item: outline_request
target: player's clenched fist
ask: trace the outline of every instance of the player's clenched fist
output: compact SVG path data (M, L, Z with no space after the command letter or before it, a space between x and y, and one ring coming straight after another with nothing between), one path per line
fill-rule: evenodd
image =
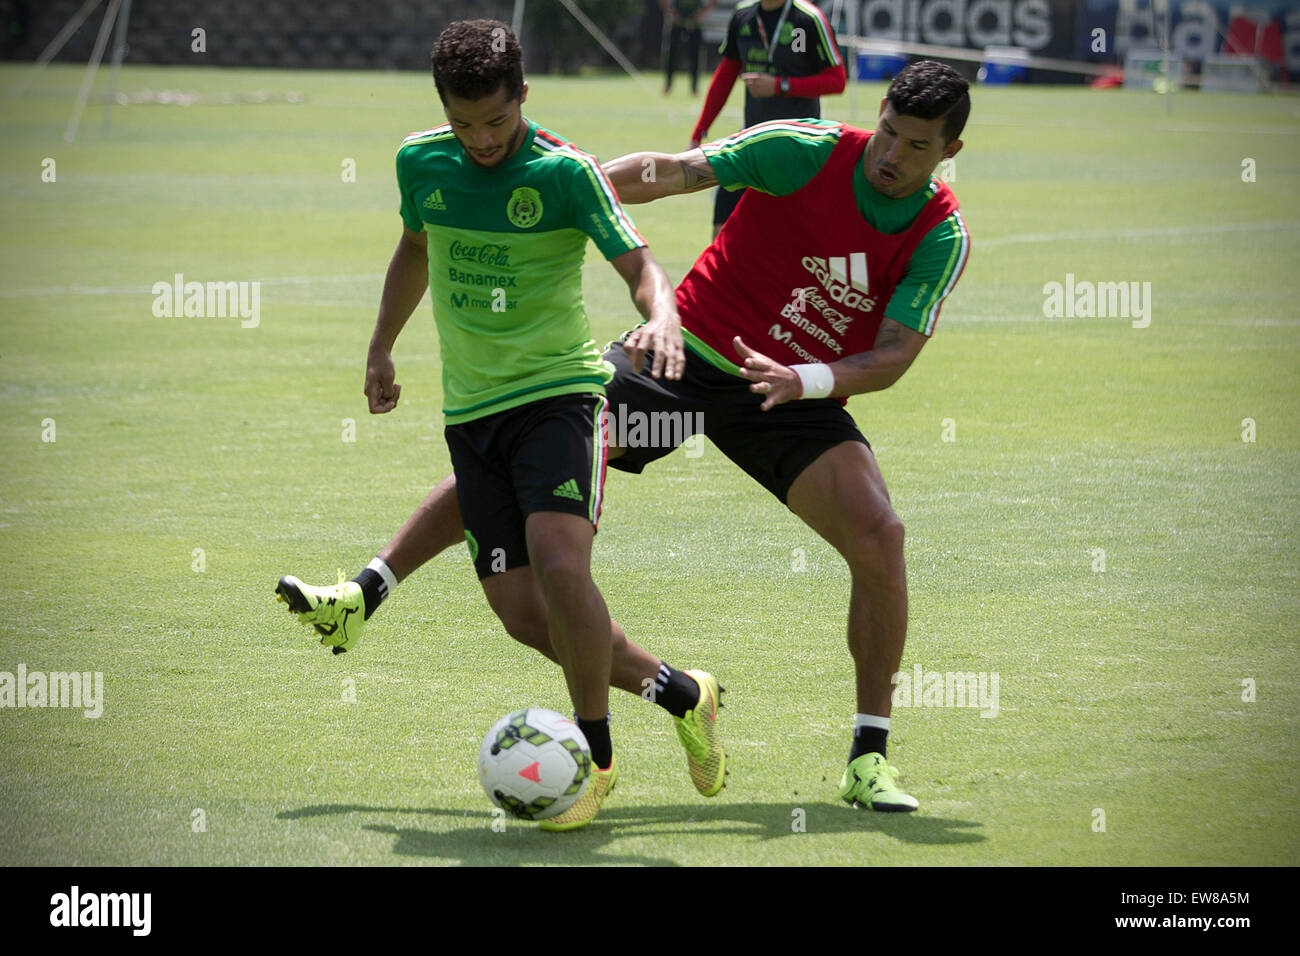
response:
M369 411L373 414L381 414L391 411L396 405L400 396L401 386L395 382L395 367L390 354L380 349L372 349L368 352L364 391L369 403Z

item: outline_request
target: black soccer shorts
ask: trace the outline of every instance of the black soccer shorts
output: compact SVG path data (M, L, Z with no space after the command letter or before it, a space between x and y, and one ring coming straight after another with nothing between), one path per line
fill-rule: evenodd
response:
M626 447L625 453L608 461L610 467L638 474L649 463L667 455L692 434L702 431L725 455L785 504L791 484L810 464L830 448L846 441L856 441L871 447L843 406L835 399L810 399L787 402L764 412L759 410L764 397L749 391L750 382L717 367L687 348L685 368L681 380L655 379L650 373L654 353L648 353L640 374L635 372L621 344L615 341L605 353L604 359L616 368L614 379L605 387L610 406L610 444Z
M479 579L529 564L524 522L531 513L546 511L568 513L586 518L597 527L603 498L606 457L606 398L592 394L570 394L543 399L444 429L457 481L457 496L469 548Z

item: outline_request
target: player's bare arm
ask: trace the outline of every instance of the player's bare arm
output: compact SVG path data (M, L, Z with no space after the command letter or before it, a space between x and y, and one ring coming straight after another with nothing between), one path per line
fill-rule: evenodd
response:
M402 388L395 380L395 368L390 354L397 337L424 295L428 284L427 235L403 226L403 234L399 240L387 271L377 321L368 350L364 388L371 414L383 414L395 408Z
M647 247L643 246L614 258L611 262L627 284L636 307L646 322L631 332L624 341L624 347L636 370L640 372L647 350L654 352L651 374L655 377L665 376L673 380L680 379L685 360L680 321L677 311L675 293L670 281Z
M895 383L912 364L927 340L926 336L889 318L883 318L872 349L827 365L834 380L829 397L842 397L885 389ZM752 382L750 390L766 397L760 409L766 411L777 405L804 397L804 382L795 370L779 363L747 346L740 338L736 337L733 344L742 360L740 373Z
M830 365L835 378L835 386L831 394L836 398L885 389L896 383L912 364L928 340L927 336L892 319L884 318L878 331L873 348L869 351L848 356Z
M624 204L644 203L668 196L695 192L717 185L717 178L702 149L696 148L677 154L646 152L629 154L610 161L603 168Z

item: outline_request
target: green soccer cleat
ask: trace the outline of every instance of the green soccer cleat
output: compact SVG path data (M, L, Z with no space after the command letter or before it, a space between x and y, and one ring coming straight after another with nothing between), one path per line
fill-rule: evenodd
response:
M897 785L898 772L880 753L866 753L851 762L845 770L840 783L840 797L851 804L864 806L875 811L892 812L908 812L916 810L919 805L915 798L903 792Z
M686 670L686 674L696 681L700 689L700 698L695 708L680 718L673 717L679 739L687 752L688 764L693 784L699 793L707 797L714 796L725 787L726 759L717 725L717 711L721 707L720 696L724 690L713 675L699 670Z
M301 622L312 626L321 637L321 644L331 647L335 655L356 647L365 625L365 604L360 586L356 582L344 580L340 571L338 584L326 587L310 586L290 574L281 578L275 589L279 601L288 604L290 612L298 616Z
M591 777L585 792L570 808L554 817L540 821L539 825L544 831L561 832L585 827L593 820L605 799L614 788L617 777L615 761L611 760L610 766L605 771L592 766Z

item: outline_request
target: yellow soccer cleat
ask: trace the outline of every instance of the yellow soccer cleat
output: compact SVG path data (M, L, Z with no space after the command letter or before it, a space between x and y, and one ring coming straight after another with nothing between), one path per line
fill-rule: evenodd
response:
M717 711L721 708L720 697L724 690L713 675L699 670L686 670L687 674L700 686L700 697L696 707L681 718L673 718L679 739L686 750L692 782L697 790L706 797L714 796L725 787L726 755L723 750L717 725Z
M352 581L345 581L340 571L338 584L325 587L311 587L292 575L281 578L275 590L279 601L288 604L290 612L296 615L302 623L311 625L321 637L320 644L332 647L333 653L338 654L351 649L359 642L365 623L365 602L359 585Z
M602 770L593 766L588 786L581 798L568 809L557 816L540 821L539 825L544 831L561 832L580 828L586 826L594 819L604 800L613 789L617 779L616 762L612 759L609 768Z
M897 782L899 772L878 753L866 753L851 762L845 770L840 783L840 797L850 804L884 812L911 812L918 808L918 801L912 796L902 791Z

